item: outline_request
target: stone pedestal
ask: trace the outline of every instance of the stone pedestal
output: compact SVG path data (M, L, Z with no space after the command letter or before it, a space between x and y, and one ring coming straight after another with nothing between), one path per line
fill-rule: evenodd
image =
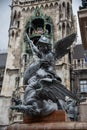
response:
M68 119L66 114L65 111L59 110L61 111L56 111L47 116L41 117L36 117L38 116L32 117L31 117L28 115L24 115L23 119L23 123L21 124L19 124L17 123L8 127L7 130L38 130L38 128L39 124L43 124L43 128L40 129L43 130L44 130L44 125L46 125L48 122L48 124L51 123L63 122L68 121L70 120ZM49 125L47 127L48 130L50 130L49 127ZM30 127L31 125L32 128L28 128L28 125ZM33 127L35 124L35 128Z
M87 130L87 124L86 122L80 123L82 122L76 123L78 122L70 122L66 115L67 114L63 111L55 111L55 112L46 117L38 117L32 118L26 115L24 115L24 119L23 123L19 123L21 124L16 123L12 125L11 125L6 129L9 130Z
M24 118L23 123L27 124L34 123L49 123L58 122L62 122L69 121L69 119L68 119L66 114L65 111L56 111L47 116L43 117L35 117L33 118L26 115L24 115L24 116L23 120Z

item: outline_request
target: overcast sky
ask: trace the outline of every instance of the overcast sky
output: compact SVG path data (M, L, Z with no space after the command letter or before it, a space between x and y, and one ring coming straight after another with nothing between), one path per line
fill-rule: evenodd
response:
M10 9L9 5L10 5L12 0L0 0L0 50L7 49L8 43L8 31L10 23ZM81 0L72 0L73 4L73 11L76 16L77 14L78 9L79 11L79 7L81 4ZM80 34L78 30L78 36L80 37ZM79 38L78 42L80 42L80 38Z

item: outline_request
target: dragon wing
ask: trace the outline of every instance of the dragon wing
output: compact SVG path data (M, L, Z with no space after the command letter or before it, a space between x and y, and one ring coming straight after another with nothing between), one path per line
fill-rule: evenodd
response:
M76 33L73 33L64 38L55 43L54 46L55 59L57 59L61 58L66 54L69 52L70 48L70 47L74 41L76 37Z
M42 92L41 93L40 97L44 99L50 99L55 102L59 99L65 100L65 98L66 96L72 99L77 100L77 97L63 85L59 82L57 81L53 81L52 83L42 82L43 88Z

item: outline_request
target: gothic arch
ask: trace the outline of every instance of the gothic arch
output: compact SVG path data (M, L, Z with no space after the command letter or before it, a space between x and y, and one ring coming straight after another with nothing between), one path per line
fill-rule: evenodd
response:
M65 33L65 26L66 26L64 22L62 24L62 37L64 37Z
M25 9L25 8L23 8L22 10L24 13Z
M46 26L47 34L50 35L52 30L52 28L50 24L46 24Z
M59 6L59 12L61 12L61 3Z
M12 30L12 35L11 33L12 37L14 37L15 33L14 34L14 30Z
M62 25L62 29L65 29L65 23L63 21Z
M53 3L52 3L48 6L50 6L51 9L53 7Z
M55 6L58 6L58 3L56 1Z
M18 14L18 18L22 17L21 16L21 12L19 10Z
M45 6L46 9L49 7L47 3Z
M43 10L44 7L42 3L41 7Z
M62 6L65 7L65 2L64 3L63 1Z
M17 28L21 27L20 26L20 21L18 19L17 24Z
M16 9L14 12L13 19L13 25L17 24L16 23L17 13Z
M29 6L26 11L29 11L30 10Z
M59 25L59 30L61 30L61 25Z
M41 7L37 6L34 8L36 10Z
M31 10L32 11L36 8L32 7Z
M13 19L15 20L17 17L17 11L15 9Z
M71 33L70 32L70 25L71 24L67 23L67 34Z
M16 25L17 15L17 11L15 10L13 15L13 19L12 24L15 25Z
M67 2L67 17L71 16L70 15L70 4L71 3Z
M18 37L18 30L16 33L16 37Z

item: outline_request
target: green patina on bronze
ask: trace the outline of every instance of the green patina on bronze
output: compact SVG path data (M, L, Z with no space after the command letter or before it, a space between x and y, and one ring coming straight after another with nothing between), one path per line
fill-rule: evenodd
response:
M25 28L23 41L22 50L23 53L27 53L31 55L32 55L31 48L30 48L25 34L26 32L29 33L30 40L31 38L32 40L36 42L33 42L36 44L41 35L45 35L46 37L50 38L51 42L52 45L53 43L53 23L51 17L46 15L46 14L44 15L41 10L42 9L38 7L34 10L34 14L27 20Z

